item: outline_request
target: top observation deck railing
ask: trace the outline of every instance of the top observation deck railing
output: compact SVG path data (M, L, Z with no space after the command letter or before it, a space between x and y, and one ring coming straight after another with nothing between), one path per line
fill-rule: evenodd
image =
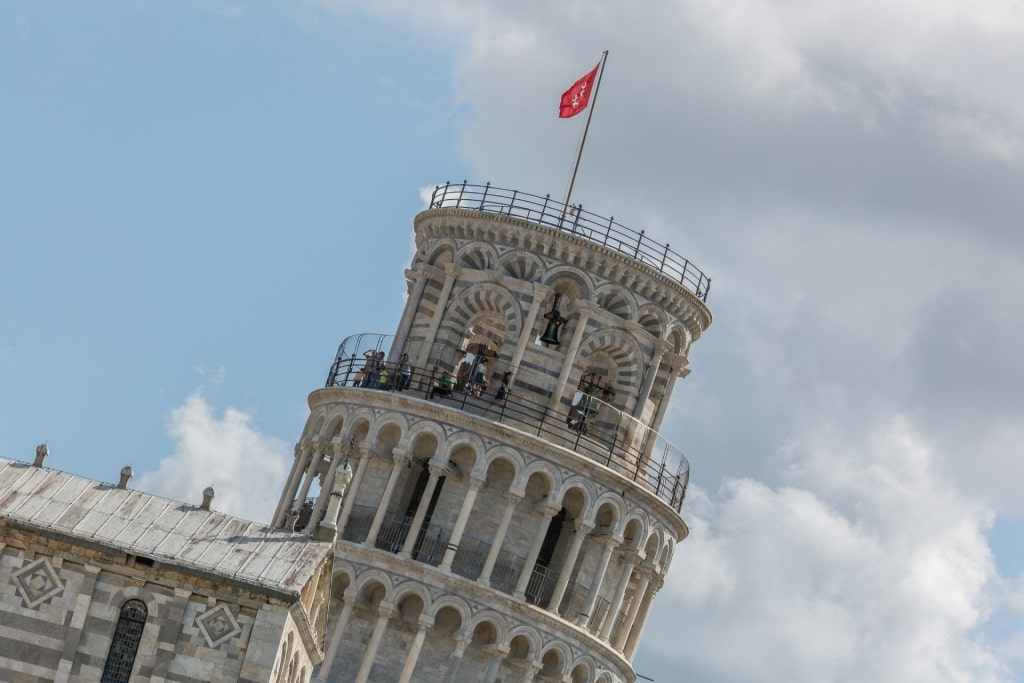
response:
M706 302L711 283L710 278L690 262L671 249L668 243L661 244L646 236L642 229L638 232L615 222L613 217L605 218L584 210L582 204L570 205L551 199L550 194L543 197L512 190L498 188L490 185L472 185L464 181L436 186L432 194L429 209L460 208L520 218L556 230L569 233L610 249L633 259L689 289L700 300Z
M341 345L329 372L324 387L340 387L404 393L408 396L439 402L461 411L532 434L552 444L566 448L617 472L651 492L678 512L684 500L689 477L689 464L682 451L656 431L605 401L589 396L552 410L546 397L515 387L501 388L497 372L480 384L448 373L442 379L445 363L419 368L407 363L386 360L390 335L368 333L349 336Z

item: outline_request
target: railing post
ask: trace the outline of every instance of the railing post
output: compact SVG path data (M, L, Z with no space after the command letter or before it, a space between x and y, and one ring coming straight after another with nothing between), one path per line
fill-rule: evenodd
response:
M464 179L460 193L456 203L456 208L461 208L461 205L465 196L465 192L467 185L467 181Z
M644 236L644 230L641 230L638 235L636 249L635 248L634 258L638 258L640 249L641 249L642 240Z
M670 244L666 243L660 269L663 273L665 265L669 251Z
M576 212L574 218L572 230L572 234L577 234L577 229L579 222L581 214L583 210L582 204L578 204L576 208Z
M480 203L479 210L484 211L484 205L486 201L490 183L489 184L489 180L485 185L484 191Z
M680 284L686 284L686 277L689 264L689 261L684 259L682 272L680 278ZM697 293L699 297L699 291L700 289L699 284L699 280L698 282Z
M513 193L509 203L508 215L511 216L513 215L513 210L515 206L515 202L517 194L517 190L513 190ZM527 217L528 220L528 214Z
M610 238L610 234L614 221L614 217L610 217L609 220L604 241L604 244L606 247Z
M544 219L546 212L546 208L550 199L550 194L546 194L544 200L541 211L539 222L540 224L544 224Z
M448 190L451 182L446 180L445 187L444 185L444 190L441 201L438 206L438 208L442 208L446 199Z

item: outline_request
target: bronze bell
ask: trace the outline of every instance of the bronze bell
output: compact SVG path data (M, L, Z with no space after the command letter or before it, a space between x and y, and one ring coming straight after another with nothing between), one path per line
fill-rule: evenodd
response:
M543 316L548 322L545 330L539 340L546 345L560 346L559 333L559 328L568 320L561 316L559 310L559 305L562 294L556 292L553 305L552 310Z

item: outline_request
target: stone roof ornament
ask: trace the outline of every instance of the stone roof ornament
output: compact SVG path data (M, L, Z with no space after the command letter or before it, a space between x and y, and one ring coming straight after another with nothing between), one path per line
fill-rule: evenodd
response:
M44 442L36 447L35 459L33 465L35 467L43 467L46 459L49 453L47 444Z
M208 486L203 492L203 500L199 508L205 510L210 510L212 501L215 496L214 490L212 486Z
M129 465L127 465L120 470L120 475L119 482L117 487L123 490L127 489L128 484L133 476L133 468Z

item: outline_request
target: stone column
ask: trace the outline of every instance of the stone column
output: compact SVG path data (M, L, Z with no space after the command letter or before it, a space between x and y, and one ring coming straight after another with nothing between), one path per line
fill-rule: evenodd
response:
M512 357L510 368L513 372L513 383L520 363L527 347L534 340L534 328L540 308L547 294L551 292L551 288L534 282L533 287L533 301L524 321L523 328Z
M484 483L483 479L471 478L465 497L450 538L440 568L446 571L450 570L469 517L474 505L476 496Z
M460 631L455 637L456 646L454 651L450 658L446 676L443 683L454 683L456 679L456 674L465 650L471 640L466 633Z
M490 585L490 577L499 554L512 517L515 510L524 495L509 491L505 494L507 502L503 516L496 531L486 561L477 582L486 587Z
M659 403L652 426L655 431L659 431L666 412L674 385L683 367L687 362L685 358L680 356L675 358L671 363L670 370L664 393L660 398Z
M323 662L318 673L318 680L327 681L333 664L339 650L344 632L350 619L358 594L354 589L348 588L344 593L342 610L334 626L330 642L327 648Z
M382 524L395 489L401 470L408 464L409 458L407 450L396 447L393 451L393 467L378 505L376 513L364 544L368 546L373 546Z
M615 637L612 645L616 650L621 652L625 646L626 640L638 614L638 611L654 572L650 566L641 565L639 572L639 580L630 601L626 617L621 627Z
M617 614L621 606L628 583L633 571L633 568L639 559L639 554L635 550L631 550L624 553L622 571L613 593L613 598L609 607L609 611L599 635L601 639L608 640L617 618Z
M360 457L356 465L356 470L352 481L344 499L342 511L338 524L339 539L343 533L351 514L357 494L375 453L364 444L358 447L360 453Z
M445 467L432 462L428 464L429 478L422 494L412 523L400 552L399 556L406 559L410 558L415 548L415 544L425 519L426 513L440 477L446 473Z
M416 361L416 365L422 368L426 364L432 347L436 338L437 331L448 302L451 292L461 268L454 264L446 264L446 278L437 302L436 309L425 337L424 344Z
M391 361L397 361L403 352L409 332L416 316L425 286L428 280L427 271L430 267L422 263L415 269L409 269L405 271L406 278L413 282L412 291L408 297L399 327L396 333L391 351Z
M323 459L321 452L322 445L319 441L311 444L312 453L311 454L308 467L300 490L296 500L296 504L299 508L303 505L308 494L309 489L319 466Z
M595 527L578 518L575 522L575 534L552 595L548 609L559 614L559 607L577 560L578 555L584 539Z
M525 675L522 679L522 683L533 683L537 674L543 667L543 663L537 660L530 662L526 669Z
M615 548L622 540L612 537L605 541L605 547L599 562L597 570L590 586L587 599L576 622L579 625L585 628L598 597L607 569L612 554Z
M664 580L662 576L653 579L645 594L636 620L629 634L623 654L626 659L631 662L635 654L648 614L651 605L656 594L663 584Z
M310 444L295 444L293 465L284 491L277 507L272 525L276 528L282 528L287 520L287 514L295 498L302 476L308 465L307 458L313 453Z
M321 489L311 514L310 522L311 528L315 528L329 501L334 487L334 480L336 471L343 459L345 448L337 437L332 442L331 446L332 452L332 460L322 484ZM337 520L329 520L334 524Z
M501 665L510 652L509 646L496 646L487 670L485 676L483 683L494 683L500 670Z
M399 679L398 683L409 683L413 673L421 651L427 631L433 627L434 623L433 617L421 615L418 621L418 630L409 648L403 669Z
M640 419L650 395L655 380L660 371L661 361L664 355L668 350L668 344L661 340L656 340L656 342L649 368L639 395L636 406L633 412L633 417Z
M366 683L373 665L379 647L389 620L396 610L395 605L381 601L378 610L378 618L366 647L366 650L354 683Z
M562 369L549 405L549 411L557 410L565 391L565 385L574 366L581 341L589 319L591 303L583 301L577 301L576 306L578 314L575 330L564 360Z
M553 517L561 510L561 504L549 504L540 511L538 523L538 531L521 571L514 593L514 598L518 600L524 600L526 590L542 545Z

